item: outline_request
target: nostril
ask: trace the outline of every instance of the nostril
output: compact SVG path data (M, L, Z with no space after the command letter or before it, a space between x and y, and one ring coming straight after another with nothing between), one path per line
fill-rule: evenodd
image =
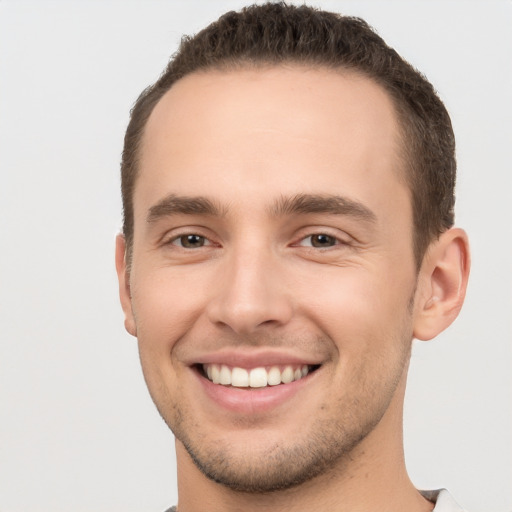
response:
M255 332L263 327L268 328L285 325L293 316L293 301L289 294L283 290L271 269L249 261L252 257L248 256L244 261L230 268L230 272L219 277L220 281L215 294L208 303L207 312L208 319L212 324L224 328L228 327L235 333L239 335L247 335Z

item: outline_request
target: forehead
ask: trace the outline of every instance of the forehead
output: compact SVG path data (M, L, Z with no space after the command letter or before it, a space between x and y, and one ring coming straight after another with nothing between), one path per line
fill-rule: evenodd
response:
M230 192L244 190L245 200L257 195L258 186L284 194L303 193L305 187L321 193L345 183L349 196L353 191L357 195L374 194L385 181L398 182L401 173L400 144L397 116L391 99L383 89L371 80L354 72L290 65L276 67L239 69L231 71L210 71L194 73L178 81L157 104L147 123L142 144L139 175L133 204L137 209L137 197L158 196L157 192L190 195L215 191L220 200L234 200Z

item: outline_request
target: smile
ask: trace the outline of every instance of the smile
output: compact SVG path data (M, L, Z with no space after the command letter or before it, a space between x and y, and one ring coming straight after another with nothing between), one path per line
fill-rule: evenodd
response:
M303 365L298 366L290 365L284 366L258 367L250 369L246 369L238 367L230 367L226 365L212 364L202 364L203 373L212 383L224 386L229 386L243 388L261 388L269 386L277 386L283 384L288 384L306 377L309 373L315 370L319 366Z

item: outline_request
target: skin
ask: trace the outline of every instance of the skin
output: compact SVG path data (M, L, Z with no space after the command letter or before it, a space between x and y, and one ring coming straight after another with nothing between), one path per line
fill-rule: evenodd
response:
M460 229L449 230L430 246L419 273L415 266L412 244L413 227L410 194L404 182L397 121L392 101L377 84L353 73L285 66L262 69L196 73L183 78L159 101L148 122L143 142L140 172L133 197L135 215L133 257L129 273L126 266L124 237L118 236L116 259L127 331L137 336L144 375L155 405L176 436L180 512L204 511L204 496L208 496L208 510L333 510L431 510L433 505L420 496L406 475L402 445L402 408L412 338L430 339L452 322L462 305L469 267L466 235ZM234 365L259 366L272 359L300 361L320 366L283 400L259 407L254 390L243 390L245 410L231 409L206 391L213 386L198 372L197 363L224 362ZM194 234L194 244L184 247L185 236Z

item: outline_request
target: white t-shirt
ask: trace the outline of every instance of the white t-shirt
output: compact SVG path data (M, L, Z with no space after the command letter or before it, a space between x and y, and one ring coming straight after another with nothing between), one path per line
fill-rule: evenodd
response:
M435 506L432 512L465 512L463 508L457 503L446 489L439 489L441 490L427 491L420 491L423 496L433 502L435 502Z

